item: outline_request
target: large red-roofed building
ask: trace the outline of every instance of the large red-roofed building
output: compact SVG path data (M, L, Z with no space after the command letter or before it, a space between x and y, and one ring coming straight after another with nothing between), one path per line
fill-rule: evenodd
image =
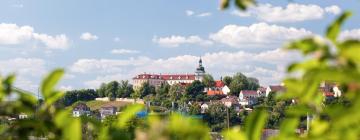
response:
M167 83L170 85L179 84L186 85L191 83L195 80L199 80L202 81L205 71L204 67L202 65L202 61L200 57L198 68L197 66L197 68L195 72L195 74L145 74L147 73L136 75L133 79L133 84L134 88L138 88L142 86L144 84L142 83L148 82L150 85L155 86L157 87L166 82Z

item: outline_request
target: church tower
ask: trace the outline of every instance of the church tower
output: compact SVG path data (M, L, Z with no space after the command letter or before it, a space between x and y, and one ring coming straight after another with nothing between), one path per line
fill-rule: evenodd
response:
M195 80L197 80L202 81L205 74L205 69L202 64L202 61L201 56L199 62L197 69L196 67L195 76Z

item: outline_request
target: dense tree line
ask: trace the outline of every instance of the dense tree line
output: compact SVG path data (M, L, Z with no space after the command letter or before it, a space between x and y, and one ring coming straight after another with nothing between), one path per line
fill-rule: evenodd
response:
M226 76L223 78L223 82L229 87L232 95L238 96L241 90L256 90L260 87L258 79L252 77L248 77L243 74L239 72L240 73L237 73L231 77L230 76Z
M102 83L99 89L96 90L97 93L99 97L109 97L110 99L119 98L126 98L130 97L130 96L134 91L132 85L127 80L123 80L119 82L117 81L112 81L108 83Z
M93 100L98 97L98 95L95 90L91 89L83 89L79 90L74 90L65 92L65 94L63 98L62 97L62 102L64 106L68 106L73 104L74 103L78 101L88 101Z

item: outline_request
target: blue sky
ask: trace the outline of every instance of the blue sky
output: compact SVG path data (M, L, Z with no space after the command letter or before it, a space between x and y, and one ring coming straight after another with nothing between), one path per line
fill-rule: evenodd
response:
M129 80L138 73L193 73L198 59L202 55L206 70L216 78L238 72L242 72L249 76L257 77L264 86L271 84L279 84L284 76L284 69L288 63L301 59L299 55L281 50L283 43L298 38L315 35L322 35L326 26L340 13L345 10L350 10L354 12L354 16L346 23L341 37L360 38L360 19L359 12L360 2L355 0L343 2L330 0L280 1L259 1L258 6L250 8L249 12L240 12L233 8L223 11L218 10L218 1L194 0L184 0L180 1L170 0L133 1L100 0L2 0L0 7L0 71L3 75L15 72L18 76L16 85L24 89L35 91L42 76L52 69L59 67L65 68L67 73L59 88L67 89L88 88L95 88L102 82L114 80Z

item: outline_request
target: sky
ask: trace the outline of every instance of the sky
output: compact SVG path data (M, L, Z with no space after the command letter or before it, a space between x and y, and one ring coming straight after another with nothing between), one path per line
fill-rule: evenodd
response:
M137 0L130 1L106 0L1 0L0 9L0 74L4 76L13 73L17 75L15 86L30 91L36 91L43 77L52 70L56 68L64 68L66 73L58 87L64 90L68 90L84 88L97 88L101 83L116 80L128 80L140 73L152 73L175 74L184 73L191 74L195 71L199 57L203 59L206 72L218 79L223 76L231 76L237 72L241 72L250 77L257 77L263 86L279 84L286 75L286 66L291 63L302 59L301 55L295 52L289 52L282 49L284 45L292 40L310 36L323 35L328 24L345 10L350 10L355 14L344 25L340 38L360 38L360 19L359 12L360 2L355 0L349 0L345 2L330 0L313 0L291 1L282 0L260 1L246 12L240 11L233 7L223 11L219 9L219 1L197 0Z

